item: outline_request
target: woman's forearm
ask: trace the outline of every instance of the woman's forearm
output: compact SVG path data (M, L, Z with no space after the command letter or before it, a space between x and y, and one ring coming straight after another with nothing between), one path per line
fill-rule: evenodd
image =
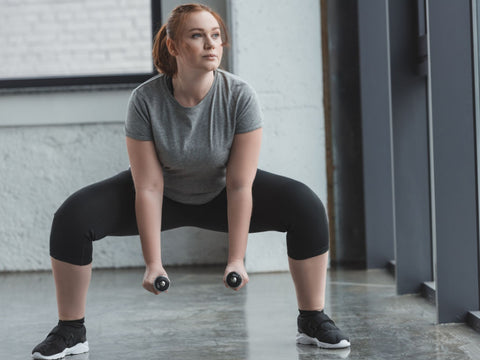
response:
M146 265L161 264L161 244L160 240L161 228L162 208L163 192L154 190L141 190L136 192L136 199L135 204L136 210L137 224L141 241L142 251Z
M244 187L231 189L227 188L228 220L229 242L229 249L228 262L239 261L239 260L243 261L245 256L252 209L252 196L251 187L248 186Z

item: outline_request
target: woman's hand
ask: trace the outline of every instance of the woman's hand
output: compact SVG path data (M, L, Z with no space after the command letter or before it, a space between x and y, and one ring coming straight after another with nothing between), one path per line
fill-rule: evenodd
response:
M227 275L231 272L235 272L239 274L241 276L242 280L241 284L240 286L236 288L231 288L236 291L237 291L244 287L248 282L249 278L245 268L243 260L239 260L237 261L233 261L228 263L225 270L223 278L224 285L228 288L230 288L227 283L226 280Z
M153 293L156 295L160 294L161 292L157 290L154 286L154 282L157 277L160 276L164 276L168 278L168 276L165 270L162 265L163 264L152 264L148 265L147 263L146 269L144 275L143 282L142 286L148 291ZM168 290L164 291L168 293Z

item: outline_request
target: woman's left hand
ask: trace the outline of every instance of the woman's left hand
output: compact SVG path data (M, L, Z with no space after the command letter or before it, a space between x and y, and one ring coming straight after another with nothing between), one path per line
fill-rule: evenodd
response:
M236 291L237 291L244 287L248 282L249 278L245 268L243 260L238 260L240 261L233 261L228 263L225 270L223 278L224 285L228 288L230 288L227 283L226 280L227 275L232 272L236 272L237 273L241 276L242 280L241 285L235 288L231 288Z

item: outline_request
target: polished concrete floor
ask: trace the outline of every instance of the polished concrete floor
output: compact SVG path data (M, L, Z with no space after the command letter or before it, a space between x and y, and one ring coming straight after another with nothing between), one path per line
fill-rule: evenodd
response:
M293 286L288 273L253 274L247 287L237 292L225 288L221 280L222 268L168 268L172 284L168 294L154 296L141 289L143 271L139 269L121 270L95 270L89 294L86 320L90 354L71 356L68 360L128 360L132 359L153 360L165 359L238 360L280 360L345 359L442 359L449 360L480 359L480 334L462 324L435 325L435 308L417 295L395 296L394 279L384 270L357 271L331 270L328 276L326 307L328 313L351 338L352 348L347 350L326 350L295 344L297 310ZM53 281L49 273L0 274L0 360L29 360L31 350L56 323L56 314Z

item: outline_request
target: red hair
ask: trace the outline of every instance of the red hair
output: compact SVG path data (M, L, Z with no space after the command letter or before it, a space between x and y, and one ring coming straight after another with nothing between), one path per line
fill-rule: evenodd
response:
M175 57L170 54L167 45L167 38L177 41L181 36L187 16L194 12L207 11L216 19L220 27L222 39L222 46L228 46L228 35L226 26L220 15L206 5L200 4L184 4L176 7L171 13L167 21L160 29L155 36L152 51L154 66L161 73L163 73L172 78L177 72L177 66Z

